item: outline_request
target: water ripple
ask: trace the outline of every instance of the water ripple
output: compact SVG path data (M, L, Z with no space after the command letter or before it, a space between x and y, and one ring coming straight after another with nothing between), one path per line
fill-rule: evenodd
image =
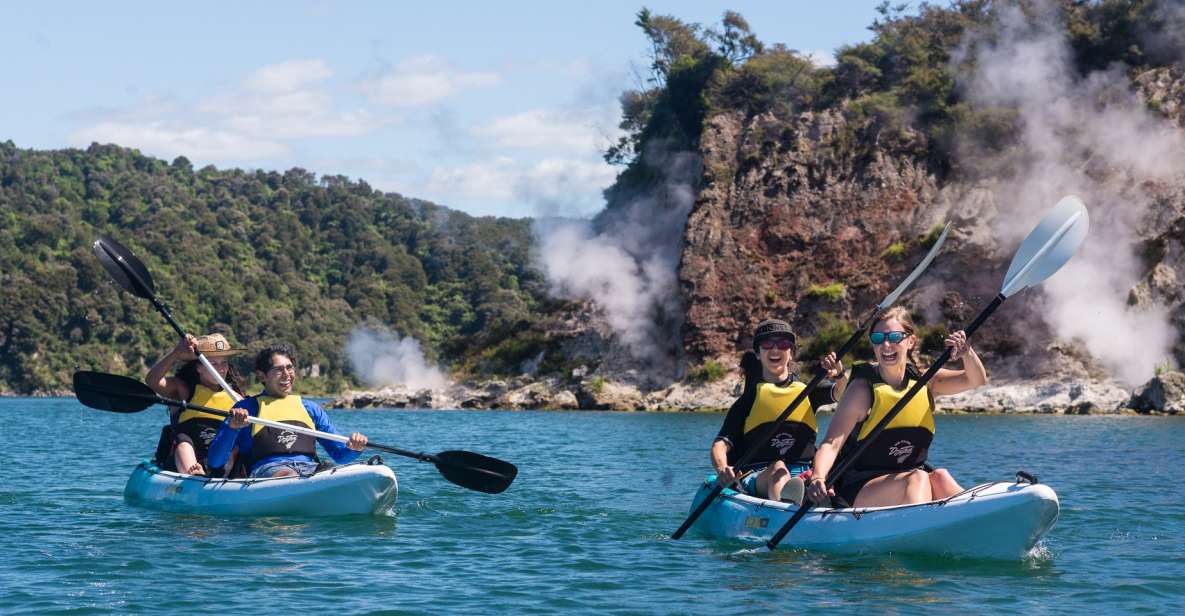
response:
M392 514L328 519L207 517L156 512L124 505L122 487L133 466L155 445L162 414L113 415L86 410L70 400L0 400L8 434L59 434L53 453L26 439L12 439L0 453L3 563L0 567L0 614L98 614L307 610L361 614L432 613L745 614L831 608L885 612L1181 612L1185 607L1184 491L1178 479L1185 422L1177 418L941 417L933 454L965 484L1009 477L1015 469L1029 469L1058 490L1064 508L1056 528L1029 556L1014 563L886 555L837 556L689 536L678 542L671 539L707 466L707 445L722 419L718 415L510 412L334 411L334 423L413 450L468 449L511 460L521 469L512 489L497 497L470 492L444 481L433 466L399 458L385 460L399 475L401 492ZM69 455L87 457L79 470L52 472ZM1124 461L1120 474L1099 458L1103 442L1108 456Z

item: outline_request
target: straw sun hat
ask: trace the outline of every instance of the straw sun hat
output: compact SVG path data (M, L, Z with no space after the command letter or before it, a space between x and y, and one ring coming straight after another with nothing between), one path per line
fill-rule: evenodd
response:
M202 336L196 338L197 344L197 350L203 355L207 357L227 357L240 354L242 350L232 348L230 344L222 334L216 333Z

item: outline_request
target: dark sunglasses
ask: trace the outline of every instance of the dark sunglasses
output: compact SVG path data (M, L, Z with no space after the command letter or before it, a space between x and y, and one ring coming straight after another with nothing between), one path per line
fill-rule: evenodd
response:
M775 347L781 350L788 350L792 348L793 342L788 338L775 338L763 340L759 343L759 347L763 350L773 350Z
M881 344L887 339L889 342L894 344L899 343L909 335L906 331L890 331L888 332L873 332L869 334L869 339L872 345L876 346Z

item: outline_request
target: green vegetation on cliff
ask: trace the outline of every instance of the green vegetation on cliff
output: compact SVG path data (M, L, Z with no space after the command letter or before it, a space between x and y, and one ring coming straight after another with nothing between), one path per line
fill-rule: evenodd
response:
M375 191L364 182L293 169L283 173L205 168L195 171L184 157L169 163L118 147L94 145L85 150L31 151L0 142L0 391L31 392L66 388L73 369L88 368L137 375L173 344L173 333L149 304L114 287L90 250L96 235L107 234L128 246L147 264L159 292L182 325L195 332L223 330L239 345L257 346L277 338L295 342L303 366L318 365L320 376L307 382L311 390L337 389L350 378L342 347L350 331L360 323L382 324L421 341L430 357L449 363L499 347L534 324L546 307L544 281L529 265L530 221L473 217L425 202ZM492 352L482 367L492 372L507 369ZM513 360L530 351L517 348Z
M1015 111L1005 108L973 108L964 100L956 77L975 61L974 50L963 47L968 31L992 32L1002 12L1016 10L1030 17L1051 9L1066 26L1077 69L1084 72L1122 63L1134 72L1173 62L1185 43L1185 19L1173 0L1056 0L1050 3L1027 0L954 0L945 4L895 5L885 2L878 9L881 16L869 28L874 35L871 41L839 48L834 66L817 66L804 55L782 44L767 45L756 39L742 16L726 11L719 27L710 28L641 10L637 22L650 44L650 74L646 88L626 92L621 96L624 137L605 154L609 162L628 165L651 143L670 142L694 150L706 117L719 113L774 114L786 117L805 111L842 110L852 129L839 137L837 147L857 157L876 144L890 144L926 159L939 171L950 171L957 135L997 149L1006 146L1015 133ZM625 174L640 173L642 165L631 165Z

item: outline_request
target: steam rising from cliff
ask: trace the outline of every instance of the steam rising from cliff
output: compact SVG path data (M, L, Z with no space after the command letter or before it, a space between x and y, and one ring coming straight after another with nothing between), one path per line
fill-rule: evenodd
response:
M348 339L346 349L351 366L357 376L370 387L380 387L403 385L411 390L430 389L439 389L448 385L448 379L438 368L428 363L417 340L411 337L402 337L388 330L359 327L353 330Z
M982 152L971 153L980 159L964 161L973 169L985 162L1013 170L995 192L999 214L992 223L1005 245L1019 238L1064 194L1078 194L1085 200L1091 215L1091 233L1079 254L1042 287L1048 304L1042 315L1060 338L1080 340L1094 357L1131 385L1151 378L1155 365L1169 357L1176 336L1163 306L1128 306L1129 291L1145 273L1145 267L1133 251L1153 197L1145 190L1146 183L1178 179L1185 168L1185 140L1168 122L1148 110L1143 101L1128 90L1130 81L1120 66L1083 76L1076 74L1065 33L1052 11L1029 21L1017 10L1003 10L995 41L978 41L974 71L967 82L969 97L979 105L1018 109L1019 148L1006 151L1006 165Z
M660 179L646 189L634 193L613 204L592 221L539 219L534 229L538 240L535 258L548 280L553 294L562 298L592 301L602 312L620 342L632 356L662 370L673 370L682 346L679 334L683 313L676 273L681 251L683 233L694 198L694 181L698 174L698 157L690 153L667 153L651 149L645 157Z

